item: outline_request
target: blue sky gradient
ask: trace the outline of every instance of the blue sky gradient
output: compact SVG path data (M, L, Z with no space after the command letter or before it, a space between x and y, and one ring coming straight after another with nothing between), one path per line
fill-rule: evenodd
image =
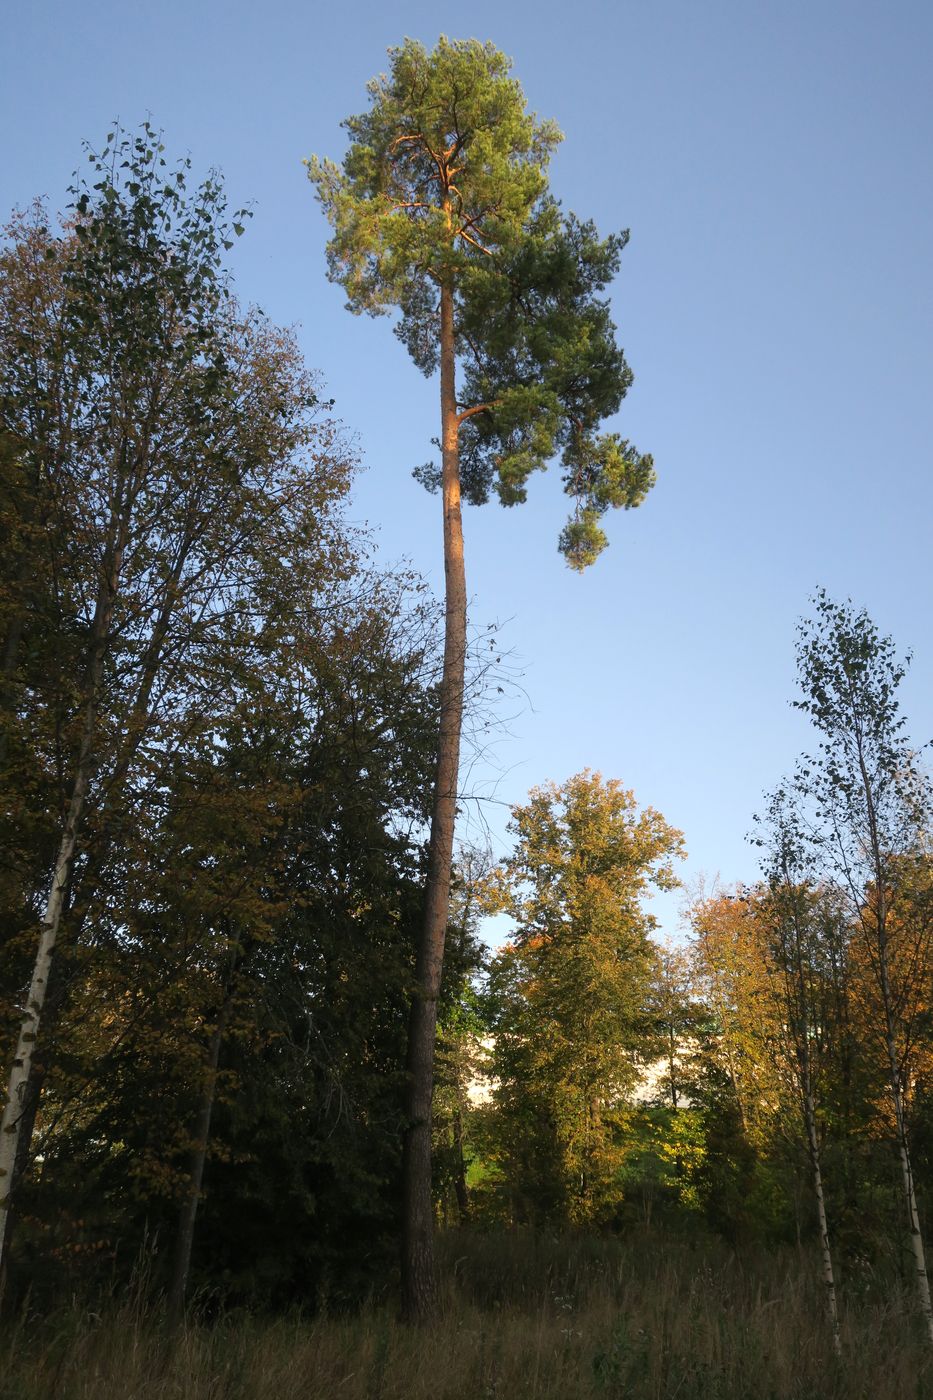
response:
M410 478L437 430L437 387L417 373L385 322L353 319L324 275L325 226L300 162L306 154L342 155L341 118L365 106L365 81L385 66L385 49L408 34L432 45L439 33L492 40L512 56L532 108L557 120L567 137L552 166L552 187L567 207L609 229L632 229L611 300L636 381L614 427L655 455L659 483L641 510L609 519L610 549L582 579L566 569L555 547L566 509L557 469L532 481L527 506L467 511L468 580L476 624L498 619L529 698L477 779L503 803L522 799L530 785L590 766L623 781L686 833L688 877L753 878L756 858L744 839L756 805L809 740L802 718L792 710L794 625L815 585L854 599L916 656L903 699L918 744L932 734L933 652L929 636L933 413L933 186L933 7L920 3L638 0L553 7L529 3L315 5L287 0L165 0L160 4L56 1L9 11L2 115L5 144L0 203L7 210L43 193L60 208L84 138L100 144L114 116L130 127L151 113L171 154L190 151L197 170L222 169L233 205L252 200L256 216L233 254L238 291L282 323L297 324L308 362L320 368L366 463L352 513L378 526L384 558L408 557L438 587L442 578L439 504ZM505 807L491 803L485 813L501 850ZM672 930L675 897L658 906Z

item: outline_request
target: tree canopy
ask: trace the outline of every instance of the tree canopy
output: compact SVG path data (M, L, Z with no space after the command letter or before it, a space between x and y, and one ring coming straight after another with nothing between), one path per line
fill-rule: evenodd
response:
M653 461L615 433L600 433L601 422L617 410L633 378L616 339L605 292L617 270L628 232L600 238L593 224L565 214L547 186L548 161L561 136L556 126L529 113L509 60L490 43L442 39L431 53L413 39L390 51L390 72L369 83L370 108L344 122L350 144L342 165L313 157L307 166L335 233L328 248L329 277L346 288L350 310L375 314L399 310L396 332L423 373L434 374L439 363L439 287L453 288L455 349L464 377L457 404L462 418L461 477L465 499L481 504L494 492L505 506L525 501L528 477L559 453L574 511L559 544L574 569L590 565L607 542L599 522L609 508L639 506L654 481ZM417 471L428 486L439 484L439 470L431 464Z

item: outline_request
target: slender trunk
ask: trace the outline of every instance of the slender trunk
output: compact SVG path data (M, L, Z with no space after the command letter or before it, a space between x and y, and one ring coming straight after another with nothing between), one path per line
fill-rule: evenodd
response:
M17 1216L15 1205L17 1189L29 1166L29 1151L45 1076L45 1067L33 1062L23 1095L22 1121L12 1173L9 1195L11 1204L3 1213L0 1237L0 1316L3 1316L3 1307L10 1276L10 1252Z
M787 889L793 892L792 921L793 941L789 941L787 925L780 924L781 958L784 969L784 1015L794 1037L797 1071L818 1220L826 1301L835 1353L841 1356L841 1343L836 1286L823 1187L822 1166L813 1087L813 1064L811 1052L811 1034L814 1018L808 970L812 965L812 950L807 941L806 918L801 902L803 891L794 888L790 870L785 862L782 872Z
M44 1053L42 1058L33 1057L22 1098L23 1108L10 1189L10 1206L5 1215L3 1233L0 1240L0 1316L3 1316L3 1299L10 1295L11 1268L10 1259L12 1243L19 1217L18 1202L19 1187L31 1165L33 1137L46 1076L50 1050L50 1034L53 1041L68 989L68 976L62 974L68 963L59 952L52 969L43 1010L43 1035ZM74 911L69 903L65 911L69 916Z
M460 496L452 285L446 281L440 291L441 326L440 345L442 477L445 579L445 635L439 736L423 926L417 954L415 992L410 1015L407 1062L408 1089L403 1171L402 1308L405 1320L417 1323L427 1321L436 1308L437 1291L434 1265L431 1175L431 1114L436 1020L449 902L464 688L466 637L466 594Z
M911 1163L905 1108L895 1034L895 1022L889 974L885 875L873 804L869 799L870 830L876 878L877 961L879 986L885 1022L885 1041L888 1059L889 1083L894 1108L898 1150L901 1165L902 1185L914 1264L916 1289L929 1343L933 1346L933 1308Z
M456 1153L456 1165L455 1188L460 1224L467 1224L470 1215L469 1194L466 1178L466 1166L464 1152L463 1121L461 1109L458 1105L455 1111L453 1120L454 1142Z
M92 628L83 722L73 787L53 871L50 890L40 925L36 958L22 1018L7 1089L7 1099L0 1122L0 1251L7 1234L7 1217L10 1210L16 1163L25 1126L25 1098L41 1016L46 1000L56 943L75 856L78 831L93 769L99 695L105 651L122 560L123 532L112 553L95 612ZM0 1269L4 1260L0 1252Z
M824 1281L835 1354L841 1355L841 1344L836 1287L822 1180L821 1162L814 1101L807 1072L804 1088L803 1105L819 1227Z
M92 751L96 714L96 685L93 696L88 700L74 787L54 868L51 887L41 923L36 959L22 1019L7 1090L7 1100L0 1123L0 1250L6 1233L6 1219L10 1208L14 1170L24 1125L25 1094L42 1012L46 997L61 917L75 853L78 828L91 775Z
M895 1015L892 999L888 958L887 899L888 866L880 833L874 794L864 754L862 738L858 733L858 761L868 820L870 850L875 887L874 934L876 945L878 978L885 1023L885 1041L888 1059L890 1089L894 1108L904 1196L914 1262L917 1293L929 1341L933 1345L933 1309L911 1164L904 1102L895 1036Z
M889 1033L888 1042L890 1085L895 1115L898 1149L901 1167L903 1195L908 1217L908 1225L913 1256L917 1294L929 1341L933 1345L933 1309L922 1234L917 1203L906 1122L905 1104L899 1078L896 1051L892 1037Z
M172 1274L168 1298L169 1319L174 1325L183 1317L198 1206L200 1202L213 1108L215 1099L220 1050L230 1011L231 997L228 993L210 1040L206 1075L194 1123L194 1139L190 1162L188 1191L180 1211L173 1258Z
M852 1037L849 1010L849 992L843 981L844 972L839 958L833 951L832 960L835 1018L839 1043L839 1082L841 1086L841 1117L844 1151L842 1166L844 1197L847 1209L855 1210L857 1206L855 1186L856 1174L853 1159L853 1138L852 1121L853 1117L852 1090L853 1070Z

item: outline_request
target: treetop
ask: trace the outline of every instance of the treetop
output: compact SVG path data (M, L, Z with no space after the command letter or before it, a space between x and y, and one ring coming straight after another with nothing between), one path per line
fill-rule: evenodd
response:
M505 506L525 501L528 477L559 454L574 512L560 539L560 549L576 570L594 561L607 541L598 522L609 508L638 506L654 482L653 460L616 434L599 431L603 420L617 411L632 379L603 294L617 270L627 231L601 238L592 223L565 213L547 186L548 160L562 137L556 125L529 112L508 58L487 42L441 38L432 53L412 39L389 51L390 71L369 83L370 109L344 121L351 142L341 165L312 156L307 171L334 231L328 247L328 276L346 289L349 310L377 315L399 311L395 332L424 374L434 374L440 360L440 291L453 292L455 352L463 372L458 401L463 496L474 503L485 502L493 490ZM432 463L414 472L431 490L438 486L438 469Z

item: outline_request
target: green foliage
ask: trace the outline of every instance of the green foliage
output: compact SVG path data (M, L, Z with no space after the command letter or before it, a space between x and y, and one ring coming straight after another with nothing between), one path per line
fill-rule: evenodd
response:
M316 633L299 655L285 642L242 679L246 692L234 722L208 747L203 739L180 755L139 839L147 858L128 868L123 848L100 874L104 886L92 903L95 949L61 1014L41 1116L43 1180L26 1193L29 1214L44 1222L67 1200L41 1253L70 1261L75 1284L92 1285L102 1263L122 1277L148 1234L170 1242L188 1175L192 1128L209 1042L223 1002L230 1000L191 1277L194 1290L213 1297L267 1304L359 1297L385 1267L394 1240L406 1020L415 930L421 907L421 851L406 829L412 818L423 822L434 737L434 699L423 678L425 635L434 615L405 614L406 583L366 575L353 579L354 590L320 614L317 595L298 594L293 605L317 618ZM20 1258L34 1255L42 1238L32 1227L20 1231ZM70 1245L86 1235L100 1242L100 1255L71 1256ZM48 1285L47 1265L33 1259L29 1269L34 1289Z
M505 506L525 501L528 477L559 453L575 511L559 543L571 566L581 570L596 558L606 541L598 522L609 508L638 506L654 482L652 460L615 434L599 434L599 424L617 410L632 380L602 295L616 272L628 233L600 239L592 223L565 214L547 189L549 156L561 138L555 126L528 113L509 61L490 44L442 39L430 54L413 39L390 51L390 72L369 84L370 108L344 122L351 141L342 165L312 157L307 170L335 233L328 247L329 276L345 288L350 310L375 314L399 310L396 332L425 375L439 365L439 288L449 286L455 295L455 350L465 372L461 395L461 479L465 498L481 504L493 490ZM438 471L429 466L415 472L428 486L437 485Z
M0 469L11 484L0 526L11 547L0 563L0 620L4 652L2 797L16 863L2 887L7 941L0 954L4 1024L14 1025L31 932L70 785L79 726L93 714L94 770L37 1062L39 1180L28 1176L21 1197L13 1282L43 1298L59 1284L82 1291L109 1276L124 1281L140 1250L157 1238L165 1261L190 1179L195 1126L217 1028L223 1032L193 1284L218 1295L279 1300L366 1291L395 1226L405 1027L422 875L421 840L437 721L433 683L435 614L413 578L376 575L340 514L354 464L289 336L236 303L221 263L228 230L217 180L188 195L185 166L168 176L157 136L147 128L92 158L95 184L77 183L72 221L56 234L38 217L15 221L0 260ZM88 694L89 637L99 634L100 682ZM342 1250L355 1231L361 1265L350 1269Z
M469 1131L473 1116L469 1092L485 1058L482 1043L486 1030L479 979L487 953L478 936L484 889L491 861L486 851L464 848L459 852L454 870L438 1020L432 1112L432 1174L435 1198L444 1220L466 1222L472 1214L470 1189L477 1147Z
M340 515L354 465L291 338L235 302L222 255L243 227L213 177L194 192L147 125L137 137L116 133L75 187L68 223L54 231L40 207L12 222L0 260L0 1043L11 1040L34 933L88 715L93 736L87 804L28 1103L37 1106L37 1162L18 1196L11 1295L46 1301L127 1284L142 1250L157 1291L199 1147L206 1151L191 1285L205 1306L350 1305L393 1286L406 1080L404 1051L423 901L424 836L438 726L434 610L412 578L376 574ZM799 638L801 707L815 722L821 746L774 795L764 827L765 883L696 902L690 950L659 946L643 900L652 886L673 889L681 835L619 785L590 772L534 790L512 814L513 853L496 869L464 850L455 868L440 1005L433 1124L435 1203L448 1224L495 1224L500 1232L460 1231L452 1294L465 1309L498 1305L497 1327L458 1328L474 1389L493 1393L505 1372L498 1323L518 1297L560 1323L551 1393L620 1394L649 1381L659 1393L726 1395L722 1329L738 1299L761 1332L759 1353L745 1355L753 1325L735 1330L729 1385L746 1395L783 1344L763 1323L762 1291L734 1283L739 1265L705 1229L744 1249L795 1242L795 1273L815 1232L799 1103L808 1085L847 1314L902 1265L893 1138L910 1139L919 1182L933 1164L933 875L929 855L930 791L897 705L906 665L864 612L821 595ZM631 382L602 296L625 244L562 212L546 188L556 129L529 115L506 60L488 44L442 41L433 54L408 41L354 119L344 167L311 162L334 231L329 260L355 311L399 311L398 334L426 374L437 368L437 290L454 289L464 487L473 500L524 501L529 475L560 453L577 510L561 541L578 568L599 554L605 512L639 504L653 480L650 460L599 426ZM405 1369L390 1324L380 1316L362 1366L330 1360L329 1388L376 1392ZM633 1309L641 1262L624 1275L613 1232L664 1245L672 1276ZM478 917L504 911L515 926L482 985ZM856 1394L842 1368L811 1364L812 1394ZM599 1293L605 1309L585 1339L575 1311ZM198 1140L198 1108L214 1086L210 1140ZM485 1061L493 1096L477 1107L470 1090ZM591 1232L555 1246L551 1228L570 1222ZM787 1292L786 1269L767 1275L776 1308ZM797 1377L795 1347L773 1374Z
M630 1094L637 1078L635 1056L644 1041L646 1005L654 959L650 935L654 924L640 902L651 883L666 889L676 883L671 861L682 853L682 837L650 808L638 813L633 795L618 784L586 771L565 783L534 790L526 806L514 808L511 828L517 839L515 852L502 866L494 902L516 921L514 938L493 960L490 982L501 1162L519 1218L592 1222L611 1218L619 1207L621 1170L629 1145Z
M619 1176L630 1217L650 1224L659 1214L674 1218L700 1211L702 1204L700 1183L707 1156L707 1125L702 1110L694 1106L682 1106L678 1109L654 1106L643 1108L633 1115L628 1126L628 1151Z
M908 740L897 691L909 667L910 656L899 658L892 638L881 635L867 613L848 602L839 604L820 591L814 598L815 614L799 626L797 654L800 695L794 705L809 715L821 739L818 754L801 759L786 806L801 805L797 823L809 833L809 844L801 831L797 844L833 872L840 886L862 885L852 896L859 899L870 881L890 880L895 886L925 859L924 835L933 815L933 790Z

